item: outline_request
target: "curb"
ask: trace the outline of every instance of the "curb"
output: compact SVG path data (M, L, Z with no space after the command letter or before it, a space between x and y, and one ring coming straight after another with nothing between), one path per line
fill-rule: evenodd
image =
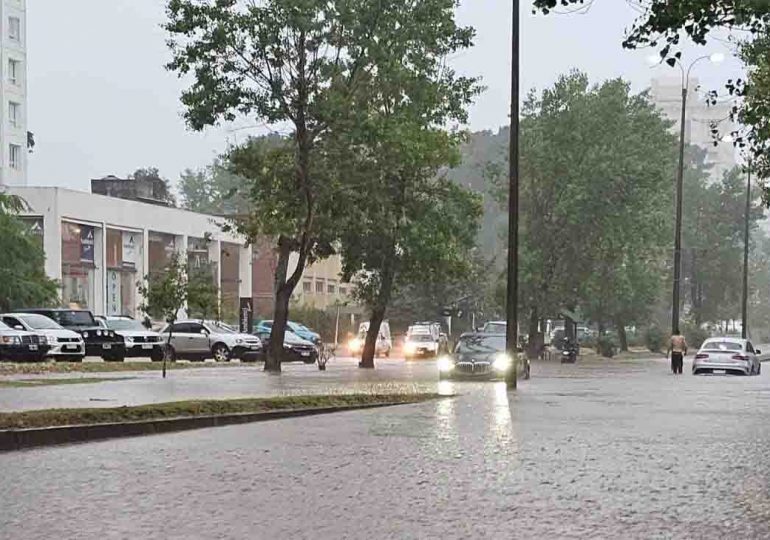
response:
M87 442L117 438L168 433L205 428L325 414L420 403L415 402L376 403L356 405L270 411L261 412L185 417L129 422L59 426L43 428L0 430L0 452L7 452L37 447Z

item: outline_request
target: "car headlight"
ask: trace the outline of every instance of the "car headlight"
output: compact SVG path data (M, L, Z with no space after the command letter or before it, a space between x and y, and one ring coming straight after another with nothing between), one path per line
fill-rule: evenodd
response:
M124 336L124 341L129 344L132 344L134 340L135 339L131 336Z
M13 345L20 344L20 340L19 337L15 336L2 336L2 342L5 344L11 344Z
M513 363L511 357L506 354L498 354L493 363L493 369L497 372L504 372L510 369Z
M87 332L83 332L83 338L87 338L89 337L89 333Z
M444 373L452 371L454 368L454 363L450 357L446 356L441 356L437 361L437 366L439 371Z
M241 344L245 341L241 338L236 338L235 342L237 343L235 344Z
M49 339L48 337L44 335L40 335L39 338L39 343L42 345L48 345L49 343Z
M416 350L416 345L413 343L406 343L405 346L405 351L407 354L412 353L414 353Z
M354 339L349 342L349 348L352 350L358 350L361 348L362 344L363 343L361 339L357 338Z

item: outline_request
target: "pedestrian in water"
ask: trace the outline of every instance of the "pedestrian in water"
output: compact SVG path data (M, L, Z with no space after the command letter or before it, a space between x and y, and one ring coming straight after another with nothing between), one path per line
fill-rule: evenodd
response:
M687 344L684 336L680 334L678 327L671 336L667 354L667 358L670 354L671 362L671 369L674 374L682 374L683 368L683 359L687 352Z

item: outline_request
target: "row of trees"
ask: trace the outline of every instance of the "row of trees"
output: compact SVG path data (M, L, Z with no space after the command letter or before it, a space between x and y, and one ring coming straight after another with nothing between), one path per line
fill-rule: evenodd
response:
M289 132L287 138L254 139L228 153L229 171L244 180L235 187L249 204L237 209L230 225L253 241L262 236L274 238L277 255L274 319L266 370L279 370L290 298L308 263L338 251L344 256L346 278L355 278L357 296L371 308L372 322L361 365L372 367L377 330L395 290L418 274L425 276L441 268L461 273L474 239L480 209L476 196L444 179L440 171L457 160L461 134L451 128L466 121L466 108L480 88L476 80L458 76L444 64L446 56L470 46L474 30L457 26L454 19L455 0L427 0L417 3L406 0L268 0L264 2L169 0L167 9L172 59L167 68L194 81L181 97L189 127L196 129L244 116ZM297 253L296 267L289 268L290 254Z

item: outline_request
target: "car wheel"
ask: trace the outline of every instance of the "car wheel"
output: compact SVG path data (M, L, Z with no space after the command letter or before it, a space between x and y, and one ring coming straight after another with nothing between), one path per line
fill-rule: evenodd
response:
M216 344L212 350L212 353L215 361L220 362L230 361L230 352L227 346L223 344L219 343L220 344Z
M163 360L163 351L160 349L153 349L150 355L150 358L152 362L159 362Z
M758 365L756 374L759 375L761 374L761 365L763 364L759 363L759 365Z

